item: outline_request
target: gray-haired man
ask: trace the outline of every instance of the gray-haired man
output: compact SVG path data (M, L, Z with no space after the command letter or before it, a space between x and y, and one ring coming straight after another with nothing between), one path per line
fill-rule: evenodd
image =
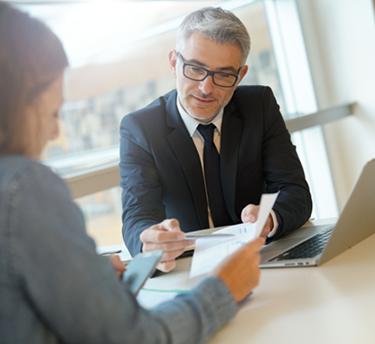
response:
M248 71L246 61L250 48L250 38L244 24L232 13L223 9L208 7L192 13L186 17L179 28L176 48L169 52L169 61L172 73L176 80L176 89L161 97L146 107L124 117L121 124L120 166L123 208L123 237L131 253L161 249L165 252L158 269L169 272L175 265L175 260L192 241L185 240L184 232L239 223L256 221L261 193L281 191L261 235L273 240L302 225L310 216L312 205L311 198L302 167L270 87L238 85ZM168 231L161 223L164 219L178 219Z

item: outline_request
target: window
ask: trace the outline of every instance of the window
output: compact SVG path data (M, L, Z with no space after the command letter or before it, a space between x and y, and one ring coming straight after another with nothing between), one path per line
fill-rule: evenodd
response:
M302 116L317 111L317 104L310 70L300 23L297 4L295 0L285 0L281 1L265 0L265 5L273 44L285 101L288 118L292 118L296 116ZM316 126L293 134L292 138L304 168L311 191L313 200L313 210L312 217L321 218L336 217L338 213L337 206L325 144L321 126Z
M271 86L283 110L284 103L263 4L259 1L150 1L132 2L119 2L54 5L22 6L27 10L47 23L62 40L69 57L70 67L66 73L66 101L61 112L61 134L59 139L49 145L45 153L45 159L70 162L67 156L78 156L82 154L117 150L119 122L124 115L140 108L174 88L175 82L168 65L167 54L175 45L175 37L176 29L185 15L203 6L218 5L234 11L246 25L252 38L252 47L248 62L250 69L242 84L266 84ZM100 163L93 153L93 160ZM70 167L76 169L77 164Z
M231 10L244 22L252 39L251 50L247 63L250 69L241 84L258 84L271 86L285 119L316 111L316 103L295 0L233 1L135 1L74 3L61 1L57 4L52 1L48 4L22 5L18 6L47 23L63 42L70 62L66 75L65 103L61 112L61 137L49 145L44 156L45 162L61 174L118 162L119 124L123 116L146 105L175 87L175 81L170 72L167 57L169 50L175 47L175 36L177 27L185 15L204 6L219 6ZM336 205L324 143L320 126L293 134L293 140L303 163L312 192L315 205L320 204L320 208L314 207L314 217L331 217L337 214ZM95 239L98 245L112 245L121 240L121 208L119 187L77 199L85 214L89 232Z

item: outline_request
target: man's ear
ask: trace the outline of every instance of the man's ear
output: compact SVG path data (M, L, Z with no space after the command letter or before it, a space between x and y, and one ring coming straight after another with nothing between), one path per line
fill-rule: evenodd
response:
M171 68L172 74L176 79L177 77L177 53L175 49L174 49L170 51L168 55L170 68Z
M247 73L248 69L248 66L246 65L241 69L239 77L237 84L237 86L244 77Z

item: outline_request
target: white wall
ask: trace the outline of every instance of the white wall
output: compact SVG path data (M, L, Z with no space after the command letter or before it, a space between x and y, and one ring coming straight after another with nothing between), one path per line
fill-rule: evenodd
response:
M301 17L318 103L320 108L353 101L357 102L354 115L349 118L324 126L324 132L339 209L341 210L355 181L365 163L375 157L375 39L374 0L298 0Z

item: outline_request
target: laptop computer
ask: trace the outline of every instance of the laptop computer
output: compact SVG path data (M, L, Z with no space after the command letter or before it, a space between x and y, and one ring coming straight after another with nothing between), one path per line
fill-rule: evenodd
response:
M260 267L264 268L285 267L317 266L324 263L350 248L371 235L375 233L375 159L366 164L349 196L344 208L336 224L305 227L296 230L282 238L262 248L261 253L261 260Z

